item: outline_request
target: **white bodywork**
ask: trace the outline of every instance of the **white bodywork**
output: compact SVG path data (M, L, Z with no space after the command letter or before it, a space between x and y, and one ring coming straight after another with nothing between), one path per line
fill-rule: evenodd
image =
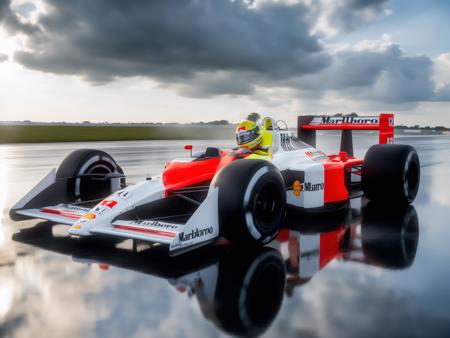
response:
M72 235L85 236L96 234L107 235L161 243L168 245L170 252L180 252L184 250L210 241L218 237L219 233L218 215L217 211L218 195L217 189L210 189L206 199L185 224L170 223L157 220L137 221L131 221L116 219L119 215L140 205L165 198L165 190L160 175L145 181L118 191L101 202L73 224L68 232Z
M26 201L33 197L54 181L55 175L53 171L13 208L17 214L35 218L40 218L60 223L71 225L69 233L76 236L106 235L160 243L168 245L171 253L182 252L210 242L219 237L218 202L218 188L210 186L206 199L201 204L185 224L172 223L154 219L133 221L121 219L120 215L141 205L166 198L165 189L161 176L152 177L144 181L117 191L90 209L80 206L61 204L38 209L21 209ZM274 129L270 132L273 138L273 157L271 161L281 172L286 171L293 173L295 181L302 186L296 194L288 188L287 193L287 203L294 206L304 208L316 208L324 205L324 167L320 160L324 158L325 154L295 139L293 132ZM174 160L177 161L192 161L192 158ZM306 189L312 186L316 189Z
M301 193L297 196L290 191L287 192L286 199L287 203L294 206L302 208L315 208L324 206L324 167L320 160L326 158L325 154L312 147L305 144L303 148L294 151L296 145L292 143L295 137L292 131L274 131L272 133L274 146L276 150L273 155L272 163L275 164L280 171L287 170L294 172L302 172L305 176L297 179L302 183ZM308 186L319 187L314 190L308 190L304 188Z
M281 170L301 171L304 172L304 177L302 180L302 188L299 196L294 195L292 192L286 194L287 203L297 207L308 208L314 208L324 206L324 166L319 162L315 161L306 155L306 152L316 151L314 148L306 148L301 150L295 151L295 155L291 152L283 152L274 155L273 163ZM306 183L319 187L317 190L305 191Z
M210 188L206 198L185 224L172 223L156 220L143 220L139 221L121 220L120 215L141 205L165 198L165 190L160 175L147 180L125 188L114 193L103 200L91 209L70 205L63 204L37 209L19 210L15 213L29 217L45 219L54 222L71 225L69 234L82 237L94 235L105 235L160 243L168 245L171 253L179 253L210 242L219 236L218 209L218 188Z

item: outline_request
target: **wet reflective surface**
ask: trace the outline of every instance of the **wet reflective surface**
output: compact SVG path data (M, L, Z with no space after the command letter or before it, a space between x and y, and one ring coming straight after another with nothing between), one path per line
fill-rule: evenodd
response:
M131 241L121 243L78 241L67 236L65 226L36 221L10 222L6 210L53 167L57 166L66 154L77 148L92 147L107 151L120 163L131 182L159 172L167 160L184 155L183 144L177 141L151 142L120 142L85 144L0 145L0 208L4 211L0 223L0 336L11 337L147 337L218 337L222 336L313 337L440 337L449 337L450 330L450 136L429 137L397 138L397 143L410 143L418 150L422 166L421 186L414 206L407 208L387 208L355 200L352 209L332 217L314 218L299 216L288 221L289 229L282 230L276 241L266 248L241 248L222 243L176 258L168 258L165 251L142 245L133 248ZM325 150L336 150L337 136L326 136L321 144ZM360 154L372 140L355 137L355 152ZM194 149L211 145L208 141L194 141ZM212 141L216 146L230 146L232 142Z

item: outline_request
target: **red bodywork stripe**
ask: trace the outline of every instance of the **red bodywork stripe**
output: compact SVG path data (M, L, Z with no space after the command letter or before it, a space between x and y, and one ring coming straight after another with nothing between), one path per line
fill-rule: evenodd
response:
M218 171L223 167L236 159L234 156L228 156L228 152L222 151L220 158L212 158L189 162L171 162L167 163L166 168L162 174L162 178L165 189L166 197L168 196L170 190L176 190L191 186L203 182L210 182Z
M363 160L361 159L355 158L351 158L346 161L345 161L344 165L346 169L350 170L353 166L363 165Z
M350 169L354 166L363 164L363 160L343 153L340 155L330 155L326 161L322 161L324 168L324 179L325 183L324 202L327 203L344 201L348 199L349 195L348 189L345 183L345 171Z
M342 256L341 245L342 239L345 234L345 230L346 230L345 226L342 226L338 229L333 231L327 232L320 234L320 257L319 266L321 270L333 260L338 259Z
M137 232L146 233L152 234L164 237L168 237L172 238L176 236L176 233L174 232L150 229L140 228L132 226L126 225L114 225L114 228L125 230L133 231Z
M83 216L71 213L65 213L60 210L47 208L42 208L40 211L44 213L53 214L61 216L67 218L76 219L78 219Z
M327 160L322 162L324 169L324 181L325 185L324 198L324 203L328 203L337 202L348 200L349 195L348 190L345 184L344 169L344 165L342 161Z

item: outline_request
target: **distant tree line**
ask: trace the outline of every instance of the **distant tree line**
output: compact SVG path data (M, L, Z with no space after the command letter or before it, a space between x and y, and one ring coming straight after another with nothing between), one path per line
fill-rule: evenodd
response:
M430 126L424 126L424 127L417 125L412 126L400 125L396 125L395 128L400 129L432 129L438 131L449 131L450 129L446 127L442 126L434 126L436 127Z
M82 121L81 123L63 122L65 121L55 122L34 122L29 120L19 121L10 121L14 123L25 124L37 124L60 125L75 125L79 124L84 125L109 125L122 126L120 125L129 126L178 126L189 125L196 126L200 125L211 126L230 126L235 125L227 120L223 119L224 120L203 121L187 123L178 123L176 122L172 123L150 122L130 122L126 123L104 122L98 122L98 123L87 121ZM396 125L395 128L400 129L431 129L442 132L445 131L450 131L450 128L443 126L426 126L422 127L418 125L411 126L401 125ZM261 119L261 114L254 112L252 112L247 115L247 119L252 121L257 122ZM348 116L357 117L359 116L356 112L349 113L337 113L330 116L337 117L341 117Z
M212 120L214 121L203 122L203 121L191 123L189 124L202 125L230 125L231 123L227 120Z
M331 116L336 117L345 117L343 116L348 117L346 116L354 117L358 117L359 115L357 113L354 112L350 113L337 113Z
M216 125L221 126L232 125L234 124L226 120L216 120L204 122L205 121L191 122L184 123L172 122L163 123L161 122L106 122L92 122L87 120L79 122L56 121L48 122L39 122L28 120L21 121L8 121L8 123L14 123L28 125L32 125L36 124L43 125L41 124L50 125L104 125L121 126L119 125L128 126L162 126L166 125L171 126L181 125L179 126L188 125Z

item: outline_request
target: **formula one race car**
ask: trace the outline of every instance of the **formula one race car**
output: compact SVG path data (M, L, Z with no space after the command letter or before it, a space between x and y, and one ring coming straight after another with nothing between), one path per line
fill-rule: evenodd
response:
M176 159L167 163L161 176L150 177L138 184L126 186L124 173L112 157L103 151L83 149L75 151L67 156L57 170L53 170L9 211L13 220L37 218L70 225L69 234L76 236L111 236L123 239L133 239L168 245L170 254L175 255L212 242L221 237L236 242L267 244L275 238L287 212L298 210L306 212L321 212L346 208L351 198L359 197L364 193L370 200L407 204L413 201L418 191L420 175L420 166L417 152L409 145L393 145L394 127L393 114L382 114L376 117L347 117L299 116L298 138L293 132L281 127L271 118L263 118L260 132L271 145L271 155L264 159L254 159L251 152L246 149L226 150L210 147L204 151L192 154L192 146L185 146L191 153L190 157ZM316 130L342 130L341 151L337 154L328 156L315 148ZM363 160L353 157L352 130L379 130L379 144L370 147Z

